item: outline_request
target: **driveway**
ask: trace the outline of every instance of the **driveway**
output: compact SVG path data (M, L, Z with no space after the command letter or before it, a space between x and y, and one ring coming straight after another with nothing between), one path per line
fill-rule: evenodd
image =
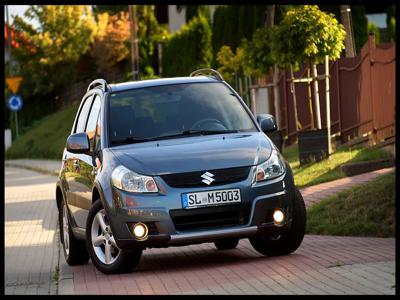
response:
M216 294L395 294L395 238L377 238L343 237L306 235L300 248L293 254L281 257L263 257L255 251L247 240L241 240L236 250L217 251L212 243L188 246L146 250L136 271L128 274L112 275L104 275L96 270L91 262L83 266L70 267L66 264L62 254L58 256L58 235L56 234L57 210L54 199L55 177L46 175L23 169L6 167L5 208L5 294ZM60 271L58 285L56 284L58 260Z

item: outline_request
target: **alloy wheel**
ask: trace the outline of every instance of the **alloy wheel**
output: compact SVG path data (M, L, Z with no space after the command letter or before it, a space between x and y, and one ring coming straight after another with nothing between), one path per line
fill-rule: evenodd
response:
M109 265L114 263L120 255L121 251L116 244L114 237L112 233L111 228L106 215L104 209L99 210L93 220L91 228L91 236L92 246L97 257L103 264Z

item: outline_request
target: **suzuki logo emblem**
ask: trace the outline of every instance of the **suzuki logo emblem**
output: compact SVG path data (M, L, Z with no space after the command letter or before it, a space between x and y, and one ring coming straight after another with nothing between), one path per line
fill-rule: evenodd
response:
M210 185L214 180L215 182L214 175L214 174L207 172L205 173L200 177L203 178L202 182L208 185Z

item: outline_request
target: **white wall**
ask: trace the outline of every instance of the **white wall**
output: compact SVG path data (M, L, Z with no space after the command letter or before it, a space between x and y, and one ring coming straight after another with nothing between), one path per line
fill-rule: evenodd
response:
M256 109L256 113L259 114L268 114L270 113L269 110L268 88L258 88L256 89L255 90Z
M179 13L177 10L177 6L175 5L168 5L168 11L169 29L171 33L174 33L180 29L182 25L186 23L186 18L185 13L186 9L184 7Z
M11 129L5 129L5 150L6 150L10 147L12 142Z

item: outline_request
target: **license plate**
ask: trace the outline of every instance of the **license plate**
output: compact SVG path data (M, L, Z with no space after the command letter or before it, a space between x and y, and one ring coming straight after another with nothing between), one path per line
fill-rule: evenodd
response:
M240 189L231 189L227 190L219 190L191 193L182 194L182 200L183 208L189 209L191 208L195 208L209 206L223 205L227 205L236 203L240 203L241 201Z

